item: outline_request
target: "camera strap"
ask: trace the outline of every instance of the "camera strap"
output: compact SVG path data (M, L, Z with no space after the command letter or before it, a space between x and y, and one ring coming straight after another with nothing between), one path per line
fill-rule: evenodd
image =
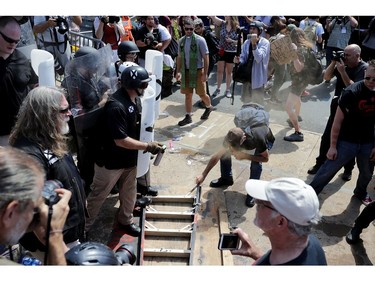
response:
M44 265L47 265L48 260L49 246L49 242L51 227L51 223L53 211L53 203L51 202L49 202L48 209L47 227L46 230L46 249L44 257Z

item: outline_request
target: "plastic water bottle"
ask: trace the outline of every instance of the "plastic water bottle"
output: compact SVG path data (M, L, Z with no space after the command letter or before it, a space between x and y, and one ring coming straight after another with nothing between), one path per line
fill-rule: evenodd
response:
M24 256L21 261L21 264L27 266L35 266L42 265L42 262L39 260L33 257L28 256Z

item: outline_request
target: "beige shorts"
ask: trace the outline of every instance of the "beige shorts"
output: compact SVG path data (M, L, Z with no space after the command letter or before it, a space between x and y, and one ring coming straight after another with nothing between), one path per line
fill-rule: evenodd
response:
M202 96L206 95L206 82L202 82L202 77L204 72L202 67L202 69L197 69L197 78L195 90L197 95ZM187 87L185 88L182 87L183 83L181 83L181 87L180 91L182 94L186 94L193 93L194 89L194 88ZM189 71L187 70L185 70L185 84L188 85L189 83Z

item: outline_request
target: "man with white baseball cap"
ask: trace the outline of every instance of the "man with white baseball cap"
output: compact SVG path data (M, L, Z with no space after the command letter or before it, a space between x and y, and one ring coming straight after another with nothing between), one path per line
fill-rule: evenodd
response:
M239 255L248 256L254 259L256 265L326 265L327 263L324 252L319 242L315 236L311 234L312 226L317 224L320 219L318 198L313 188L300 179L283 177L275 179L270 181L256 180L251 179L246 182L246 190L248 194L254 198L257 206L256 216L254 220L254 224L263 230L270 240L271 244L271 249L265 254L258 248L254 244L243 230L238 228L232 232L238 234L242 242L240 249L231 251L233 255Z

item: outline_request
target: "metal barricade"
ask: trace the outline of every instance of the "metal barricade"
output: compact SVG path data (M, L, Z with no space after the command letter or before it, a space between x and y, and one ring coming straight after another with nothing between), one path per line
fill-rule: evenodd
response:
M85 46L90 46L95 48L98 49L106 45L105 44L105 43L99 39L93 38L92 35L92 31L88 31L78 32L70 31L69 34L69 39L71 46L72 54L74 54L80 47Z

